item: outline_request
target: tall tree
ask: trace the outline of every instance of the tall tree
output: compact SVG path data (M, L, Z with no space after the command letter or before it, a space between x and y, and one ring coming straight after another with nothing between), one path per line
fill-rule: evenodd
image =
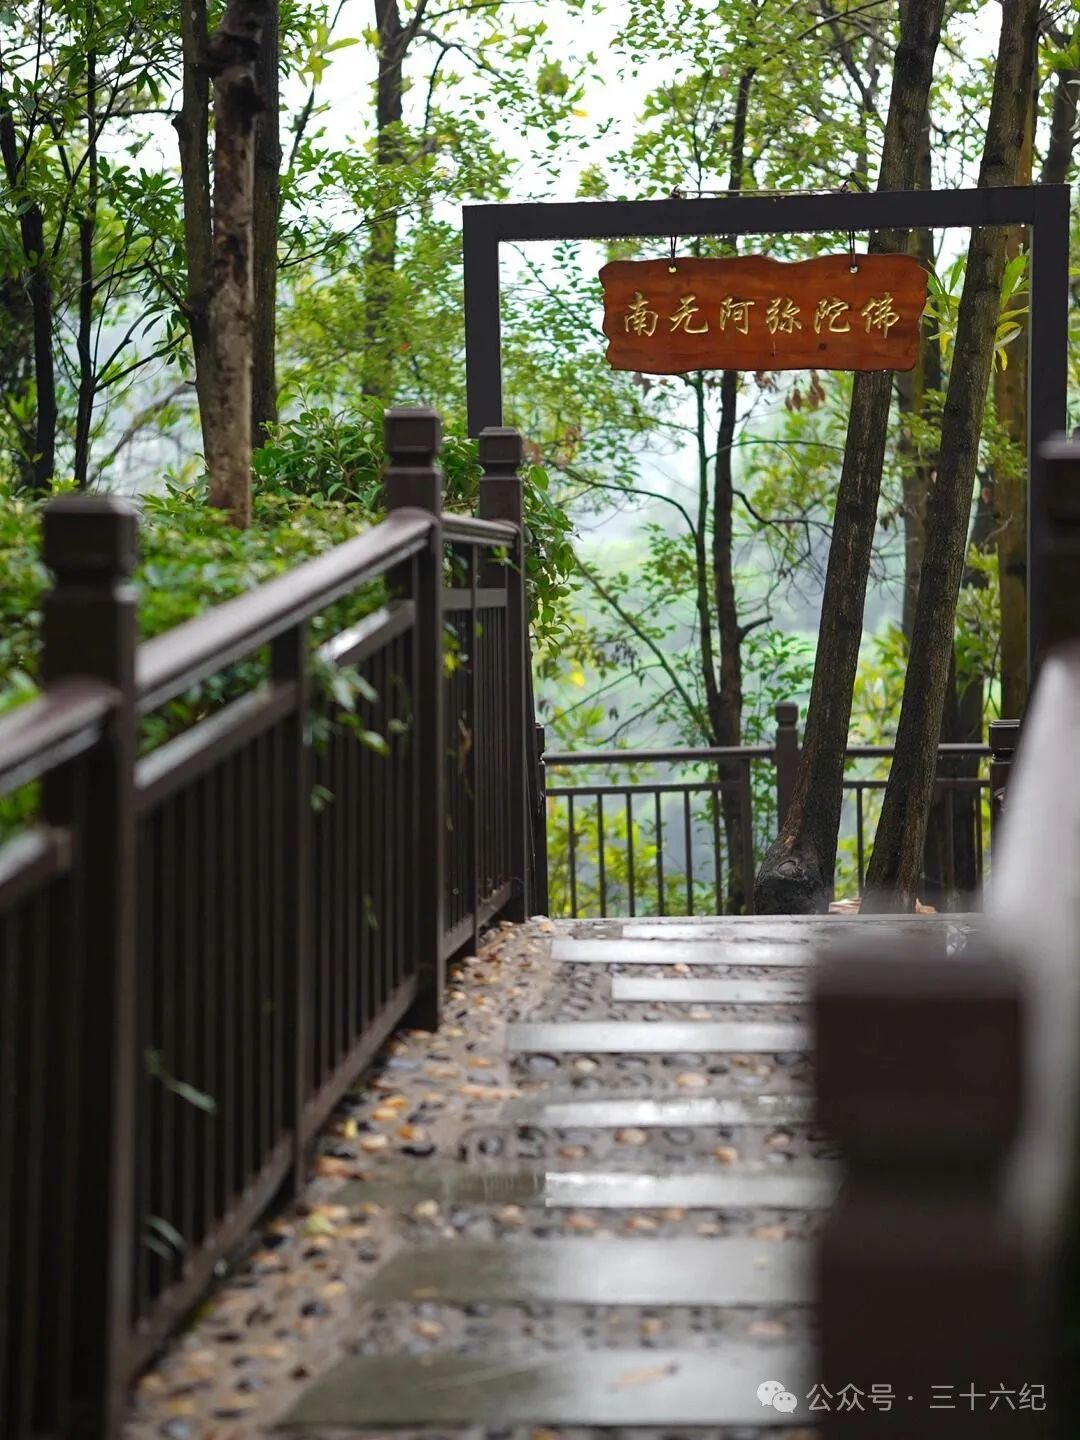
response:
M31 462L32 485L36 490L47 490L54 474L57 418L57 389L53 348L54 304L49 249L45 236L45 216L43 206L29 182L28 171L35 133L44 123L44 116L39 113L36 96L32 96L24 137L19 137L14 114L11 81L0 71L0 155L8 188L17 208L26 287L32 320L36 417L34 451ZM37 66L42 63L44 47L44 3L39 3L37 34Z
M252 442L259 446L268 436L268 427L277 421L276 353L280 182L282 155L280 132L280 27L279 0L270 0L255 63L255 81L261 105L256 121L254 167L253 222L254 319L253 323Z
M214 95L214 181L212 223L212 285L209 308L209 345L214 382L207 413L203 416L210 503L227 511L238 528L249 524L251 507L252 379L254 336L254 302L253 229L256 117L263 105L256 84L256 60L271 0L229 0L220 24L211 38L207 54Z
M1001 712L1005 717L1021 718L1027 701L1027 520L1026 465L998 467L993 478L1001 622ZM1080 70L1062 57L1053 86L1048 143L1038 179L1040 184L1061 184L1069 179L1075 149ZM1026 315L1017 316L1017 333L1007 350L1008 364L994 370L994 399L998 420L1021 457L1026 460L1027 376L1028 329ZM1017 171L1017 183L1031 183L1033 173L1036 104L1032 103ZM1010 257L1021 254L1026 240L1022 227L1008 228L1005 254ZM1070 48L1067 35L1051 36L1064 54L1080 45L1080 26L1076 27ZM1023 305L1025 297L1018 297L1017 309Z
M1006 234L1001 227L980 226L972 230L943 417L938 472L927 506L927 539L894 755L866 880L866 909L913 909L932 794L953 642L956 606L964 568L983 413L991 374L1006 259ZM1004 6L992 101L979 180L982 187L1014 184L1024 143L1035 64L1039 0L1014 0Z
M835 506L833 535L822 602L815 667L798 774L789 809L778 836L764 858L755 887L755 909L769 913L820 911L828 908L843 798L844 761L889 419L892 379L888 372L865 372L855 375L844 457ZM878 181L878 190L912 189L916 180L921 138L945 0L905 0L900 9L900 29ZM906 233L892 229L871 236L870 253L897 251L906 245Z

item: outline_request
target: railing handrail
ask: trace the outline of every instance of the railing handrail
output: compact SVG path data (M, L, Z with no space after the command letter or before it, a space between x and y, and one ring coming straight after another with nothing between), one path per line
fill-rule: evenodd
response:
M230 599L160 636L139 645L136 660L136 703L139 713L146 714L198 682L248 654L425 548L435 522L429 512L402 509L390 515L376 526L244 594Z
M91 679L75 679L58 682L0 719L0 794L5 794L44 775L60 765L92 748L100 736L101 728L116 700L116 692L107 685Z
M517 526L509 522L483 519L444 512L442 524L444 537L449 541L490 546L513 545L517 537Z
M1080 640L1056 647L1044 660L1027 714L1003 812L997 862L987 905L997 939L1020 967L1026 1002L1026 1125L1011 1168L1010 1200L1037 1249L1050 1239L1064 1212L1066 1188L1073 1182L1075 1122L1080 1093L1080 1056L1077 1051L1077 1026L1080 1022L1080 989L1075 966L1080 940L1080 789L1063 781L1074 761L1076 735L1080 726Z
M543 758L546 766L605 764L658 763L668 761L743 759L773 759L775 746L769 745L752 746L701 747L662 749L623 750L587 750L567 752L546 752Z
M586 750L566 752L547 752L544 757L546 766L560 766L653 763L678 761L740 759L772 759L775 755L775 745L738 746L627 750ZM990 758L991 752L989 745L979 742L943 742L937 746L939 758L960 758L967 757ZM846 751L847 759L887 758L893 755L895 747L888 745L849 745Z

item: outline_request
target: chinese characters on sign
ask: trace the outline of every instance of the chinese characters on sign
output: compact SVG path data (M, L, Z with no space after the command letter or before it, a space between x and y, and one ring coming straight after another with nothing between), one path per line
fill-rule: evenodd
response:
M842 255L789 264L752 256L724 260L614 261L601 271L605 308L604 331L609 340L608 359L615 368L666 374L702 369L910 369L915 362L927 285L925 271L907 255L857 256Z

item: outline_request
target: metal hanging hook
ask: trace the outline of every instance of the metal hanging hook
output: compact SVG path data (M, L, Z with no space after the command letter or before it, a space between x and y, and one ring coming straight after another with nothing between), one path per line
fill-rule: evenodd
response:
M849 238L849 269L852 274L858 273L859 267L856 260L855 247L855 233L853 229L848 232Z
M677 268L675 261L675 257L677 241L677 237L673 234L670 239L670 244L669 263L668 267L669 273L677 273Z

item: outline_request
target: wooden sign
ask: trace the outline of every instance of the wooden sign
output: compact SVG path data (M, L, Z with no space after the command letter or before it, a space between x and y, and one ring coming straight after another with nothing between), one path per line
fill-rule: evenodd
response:
M787 264L763 256L611 262L599 272L604 292L604 332L609 339L608 358L613 368L659 374L677 374L700 369L762 371L813 368L843 370L909 370L916 364L920 322L926 299L927 275L915 258L904 254L872 256L843 254Z

